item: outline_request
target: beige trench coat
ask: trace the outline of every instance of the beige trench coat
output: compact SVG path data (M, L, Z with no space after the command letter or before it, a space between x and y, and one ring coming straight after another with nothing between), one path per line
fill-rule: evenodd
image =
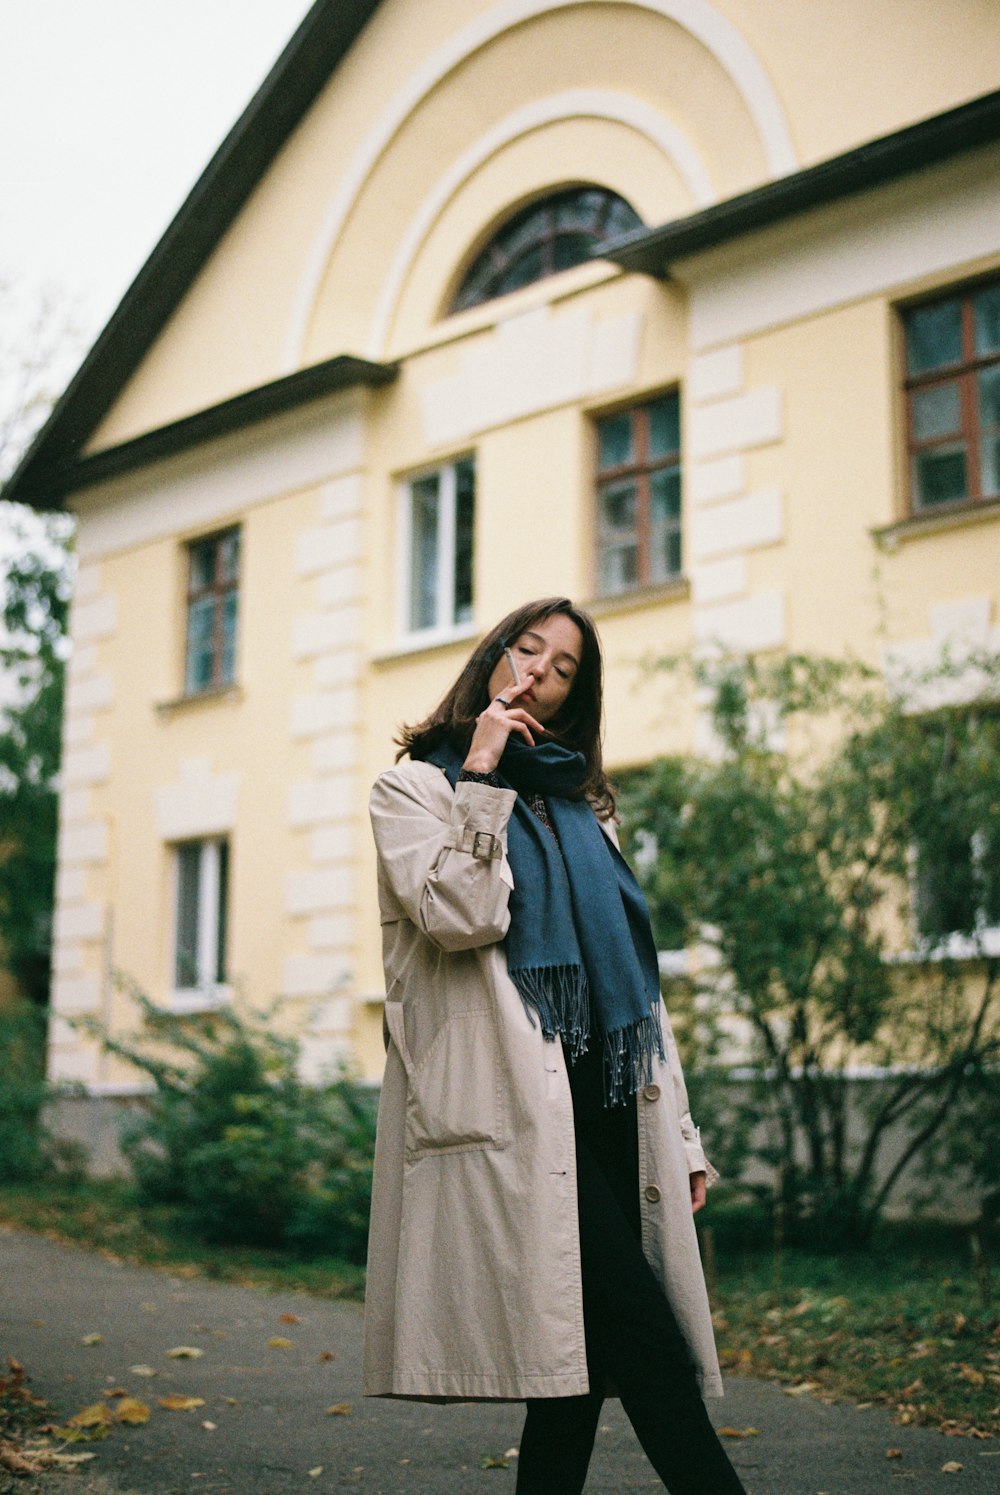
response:
M370 806L376 844L386 986L387 1058L378 1119L367 1286L364 1385L366 1395L440 1399L518 1399L585 1394L589 1389L584 1337L576 1194L573 1108L562 1048L534 1027L508 974L503 947L512 877L506 854L506 828L515 792L462 781L454 791L437 766L408 760L377 779ZM689 1110L676 1047L664 1013L667 1058L638 1099L642 1248L664 1288L692 1352L704 1396L723 1395L690 1201L689 1173L708 1167Z

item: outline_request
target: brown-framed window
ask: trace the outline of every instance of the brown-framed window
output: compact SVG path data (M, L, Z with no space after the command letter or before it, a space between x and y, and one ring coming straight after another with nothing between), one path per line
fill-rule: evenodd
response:
M597 588L599 595L609 596L668 582L681 575L681 475L679 394L675 391L597 420Z
M190 695L225 686L235 680L236 639L239 586L240 531L237 527L197 540L188 546L188 570L186 624L185 693Z
M910 503L913 512L925 512L946 505L980 501L1000 497L1000 280L993 280L910 307L903 312L906 372L905 384Z

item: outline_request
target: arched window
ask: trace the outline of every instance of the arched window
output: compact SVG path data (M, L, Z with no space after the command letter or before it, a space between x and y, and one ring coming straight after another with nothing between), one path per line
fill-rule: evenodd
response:
M561 191L529 205L504 223L484 247L466 273L449 309L456 312L499 297L587 260L596 247L642 225L642 221L625 200L604 188L588 186Z

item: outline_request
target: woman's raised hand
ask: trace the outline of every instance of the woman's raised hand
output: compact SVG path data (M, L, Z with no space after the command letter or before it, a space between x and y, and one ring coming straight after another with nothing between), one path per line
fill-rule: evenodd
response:
M477 724L463 767L471 772L489 773L495 770L511 735L517 734L531 747L536 742L533 733L542 734L545 728L523 707L517 704L518 700L531 690L535 681L530 675L517 685L512 681L493 699L477 719Z

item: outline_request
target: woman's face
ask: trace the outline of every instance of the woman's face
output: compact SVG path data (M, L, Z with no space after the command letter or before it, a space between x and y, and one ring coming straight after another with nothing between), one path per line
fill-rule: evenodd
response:
M554 718L569 695L582 659L583 637L580 628L564 614L554 614L531 624L509 644L522 682L531 679L531 688L517 699L539 722L546 724ZM489 678L489 695L492 700L513 683L506 656L502 655Z

